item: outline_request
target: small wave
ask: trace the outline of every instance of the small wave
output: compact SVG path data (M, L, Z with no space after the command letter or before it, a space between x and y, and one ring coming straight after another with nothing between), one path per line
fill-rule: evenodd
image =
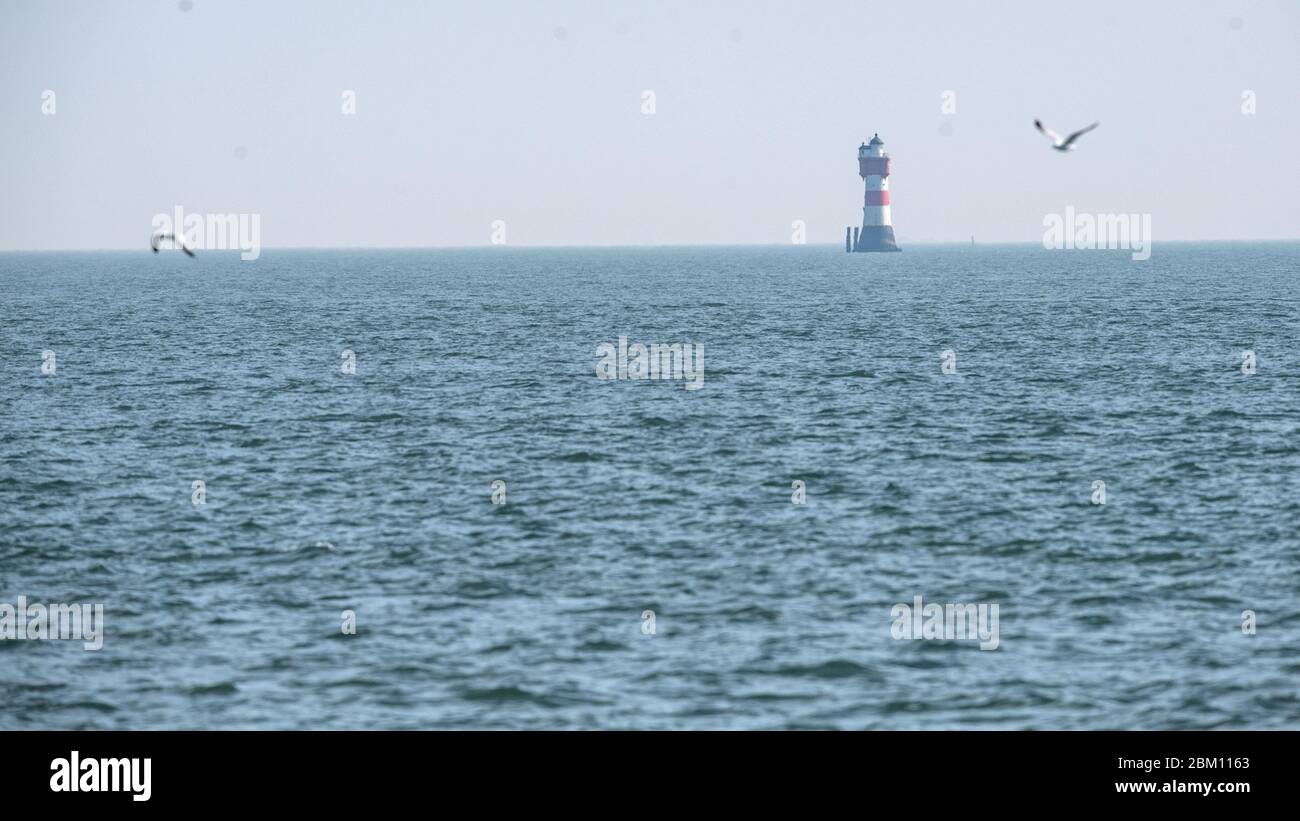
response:
M825 679L864 678L879 681L883 680L883 676L878 672L870 668L852 661L840 659L835 659L816 665L799 665L782 667L776 673L783 676Z
M547 698L515 686L502 686L487 688L468 688L461 690L460 694L463 699L473 702L504 703L530 703L546 707L552 707L556 706L554 702Z
M191 687L185 692L190 695L197 696L220 695L231 695L238 692L238 686L233 682L220 682L208 685L199 685Z

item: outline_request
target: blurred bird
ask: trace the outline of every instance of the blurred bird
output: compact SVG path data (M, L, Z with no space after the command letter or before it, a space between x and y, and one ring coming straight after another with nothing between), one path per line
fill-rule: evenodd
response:
M1034 124L1037 129L1052 140L1054 149L1062 152L1067 151L1075 150L1074 142L1082 135L1094 129L1099 126L1099 122L1095 122L1088 126L1071 134L1067 137L1063 139L1055 132L1045 127L1040 120L1035 119Z
M173 233L167 232L156 232L151 238L151 247L154 253L158 253L160 249L160 244L165 241L170 241L173 247L183 251L187 255L192 258L196 256L193 251L189 246L183 235L179 237Z

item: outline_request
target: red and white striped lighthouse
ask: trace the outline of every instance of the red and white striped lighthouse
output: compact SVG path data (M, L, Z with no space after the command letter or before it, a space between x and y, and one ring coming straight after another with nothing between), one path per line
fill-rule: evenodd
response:
M889 186L890 158L883 148L884 143L876 133L869 142L861 145L858 152L859 172L864 181L865 187L863 221L860 232L855 231L850 245L846 234L846 247L857 252L895 252L900 250L896 244L891 218Z

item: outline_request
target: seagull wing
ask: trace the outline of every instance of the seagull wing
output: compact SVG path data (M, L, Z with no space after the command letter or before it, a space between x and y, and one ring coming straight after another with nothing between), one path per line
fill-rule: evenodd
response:
M150 244L154 253L158 253L161 242L165 240L170 241L173 248L177 248L192 258L197 257L182 234L180 237L173 233L165 232L157 232L151 238Z
M1061 143L1061 137L1055 132L1045 127L1040 120L1036 119L1034 121L1035 127L1055 143Z
M1065 139L1063 146L1068 146L1074 142L1077 138L1099 126L1099 122L1094 122L1094 123L1069 135L1069 137Z

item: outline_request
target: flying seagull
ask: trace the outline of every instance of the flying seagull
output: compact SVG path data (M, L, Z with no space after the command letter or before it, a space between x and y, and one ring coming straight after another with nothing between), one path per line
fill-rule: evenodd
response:
M178 248L192 258L196 256L191 248L190 248L183 235L179 237L172 233L168 232L157 232L151 238L151 248L155 254L159 252L160 244L164 241L171 241L173 248Z
M1061 152L1075 150L1074 142L1082 135L1098 127L1099 122L1096 122L1071 134L1067 137L1063 139L1055 132L1045 127L1040 120L1035 119L1034 124L1037 129L1053 141L1053 148Z

